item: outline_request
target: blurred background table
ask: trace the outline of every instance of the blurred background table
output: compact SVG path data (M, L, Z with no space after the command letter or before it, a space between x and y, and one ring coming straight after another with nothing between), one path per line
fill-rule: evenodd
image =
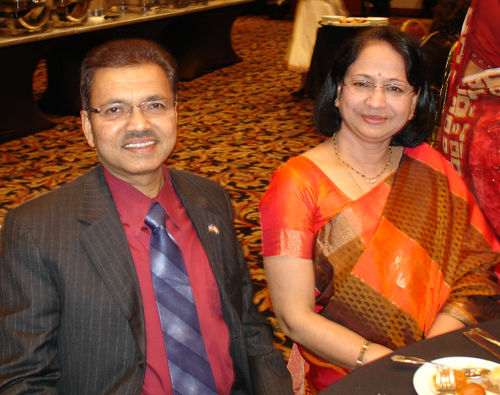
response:
M335 26L325 25L319 28L317 32L317 37L312 57L309 71L306 80L305 92L310 98L314 99L319 92L327 76L331 60L345 41L354 36L359 29L374 27L368 24L365 26Z
M392 362L390 358L392 354L357 369L319 393L318 395L366 395L371 394L378 395L417 395L413 383L413 376L419 366ZM445 357L460 356L480 358L500 363L498 359L465 337L462 333L465 329L456 331L416 343L397 350L393 354L418 357L428 360L432 360ZM494 336L500 339L500 320L494 320L477 325ZM489 344L494 348L500 351L499 347Z
M27 31L23 34L9 37L0 37L0 84L2 91L0 98L0 143L48 129L53 126L43 113L63 115L78 115L81 108L79 90L79 68L84 57L92 48L112 39L129 38L144 38L156 41L172 53L178 64L179 78L183 80L191 80L211 71L239 62L241 58L234 52L230 39L231 27L236 19L251 0L216 0L204 5L199 4L179 9L167 9L142 15L137 13L125 13L114 19L107 19L99 23L88 22L83 24L48 29L40 32L31 33ZM32 84L33 74L38 64L42 59L46 59L47 67L48 86L44 94L37 103L33 95Z

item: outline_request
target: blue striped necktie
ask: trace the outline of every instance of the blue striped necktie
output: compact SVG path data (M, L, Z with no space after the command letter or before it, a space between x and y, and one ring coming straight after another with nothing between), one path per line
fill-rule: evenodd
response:
M170 233L165 226L165 211L159 203L154 203L144 221L152 230L150 249L150 261L153 284L158 307L174 393L176 395L212 395L217 394L216 387L199 324L195 302L181 251Z

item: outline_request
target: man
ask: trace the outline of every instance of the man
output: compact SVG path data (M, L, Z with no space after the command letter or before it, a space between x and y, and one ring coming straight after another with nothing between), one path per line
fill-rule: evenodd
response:
M228 197L217 183L163 165L175 145L177 116L175 71L170 56L156 44L142 40L122 40L106 44L92 51L84 61L81 72L82 126L89 145L96 148L101 165L67 185L22 205L7 214L2 237L2 259L0 269L0 394L43 393L88 394L292 394L291 381L280 353L272 347L272 330L253 304L250 277L232 226L232 207Z

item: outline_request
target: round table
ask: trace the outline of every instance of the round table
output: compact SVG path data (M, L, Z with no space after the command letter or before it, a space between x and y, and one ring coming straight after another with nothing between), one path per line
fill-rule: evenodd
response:
M466 329L462 329L415 343L397 350L392 354L359 368L322 391L317 395L392 395L396 394L413 395L417 394L413 386L413 375L420 366L393 362L390 358L393 354L412 356L430 360L444 357L461 356L480 358L500 363L500 360L462 335ZM477 325L500 340L500 320L493 320ZM500 347L487 343L499 352Z

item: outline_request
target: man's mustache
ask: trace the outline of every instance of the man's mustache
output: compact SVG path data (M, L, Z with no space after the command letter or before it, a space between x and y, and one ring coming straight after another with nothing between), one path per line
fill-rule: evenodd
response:
M156 140L159 140L157 133L151 129L149 129L141 132L135 131L127 131L123 138L123 143L125 143L131 140L136 139L152 138Z

